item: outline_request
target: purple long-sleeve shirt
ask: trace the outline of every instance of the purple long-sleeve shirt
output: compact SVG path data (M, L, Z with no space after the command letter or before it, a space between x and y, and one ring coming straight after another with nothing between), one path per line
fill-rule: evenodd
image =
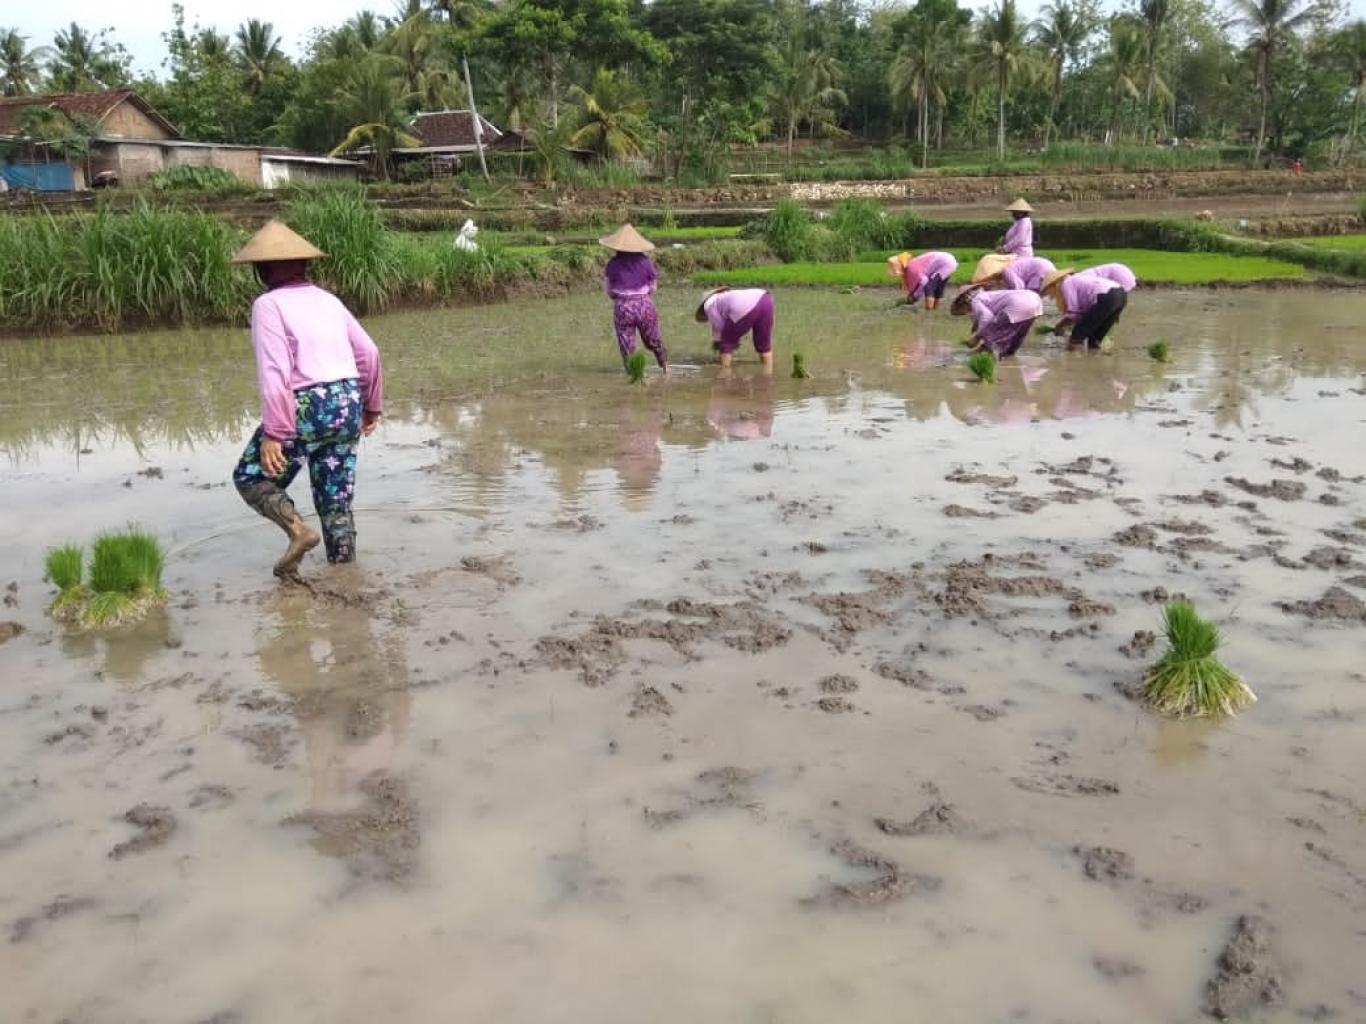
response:
M604 289L613 300L652 295L657 287L657 271L649 257L639 253L617 253L604 267Z
M1024 289L1035 291L1039 289L1045 277L1056 270L1054 262L1042 257L1031 256L1019 258L1008 264L1002 274L1002 279L1008 289Z
M1032 220L1028 215L1014 221L1006 233L1001 248L1003 253L1024 257L1030 257L1034 256L1033 239L1033 227Z
M252 307L251 332L262 402L262 425L266 435L282 442L296 436L295 391L313 385L358 378L365 412L380 413L383 408L383 385L381 359L377 346L344 304L332 294L312 284L302 283L273 289L258 297Z
M971 299L973 334L994 349L1006 345L1019 333L1019 325L1033 321L1043 315L1042 298L1035 292L1023 289L979 290Z
M906 266L903 276L903 284L910 297L919 298L926 282L933 276L938 276L947 281L958 267L958 261L952 254L940 251L927 251L910 260Z
M1094 275L1113 282L1123 288L1126 293L1135 290L1138 281L1132 270L1122 263L1108 263L1085 269L1079 272L1080 275Z
M1062 311L1065 316L1073 318L1078 317L1093 305L1101 295L1119 286L1114 282L1099 276L1083 274L1070 274L1061 281L1058 291Z

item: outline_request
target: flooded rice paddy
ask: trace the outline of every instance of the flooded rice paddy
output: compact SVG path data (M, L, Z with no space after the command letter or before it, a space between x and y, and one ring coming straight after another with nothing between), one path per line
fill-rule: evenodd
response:
M306 587L277 587L269 572L282 538L241 504L227 477L254 420L254 381L245 331L168 334L0 345L0 446L5 449L0 634L0 1020L88 1022L443 1021L1192 1021L1211 1008L1257 1020L1366 1019L1366 673L1366 539L1363 438L1366 295L1338 292L1136 294L1108 356L1030 342L993 388L967 382L960 320L890 309L891 294L779 293L778 377L763 378L750 360L722 379L684 292L662 300L675 375L634 389L623 382L599 297L374 319L385 356L390 417L361 453L357 567L305 563ZM121 633L70 635L47 620L44 548L132 521L156 530L170 545L165 612ZM1156 652L1161 600L1181 592L1221 624L1227 660L1261 699L1231 722L1162 722L1128 696ZM814 380L785 377L792 350L804 351ZM1175 351L1165 367L1144 353L1161 336Z

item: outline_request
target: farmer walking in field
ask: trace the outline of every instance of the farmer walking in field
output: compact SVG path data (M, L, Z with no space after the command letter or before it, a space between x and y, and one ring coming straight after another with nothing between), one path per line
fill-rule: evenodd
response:
M613 302L614 328L623 365L635 351L637 333L644 345L654 356L662 371L667 374L668 367L667 352L660 333L657 310L652 299L658 280L656 268L647 254L656 247L628 223L612 234L599 240L602 245L615 253L604 268L604 289Z
M1121 285L1098 275L1077 274L1070 267L1053 272L1045 279L1040 292L1043 296L1051 295L1063 317L1052 333L1061 336L1071 328L1070 345L1085 343L1090 348L1098 348L1119 318L1127 303L1127 293Z
M277 577L293 578L304 555L323 540L329 563L351 562L355 555L354 499L357 444L361 437L373 433L382 415L382 367L377 346L340 299L306 279L307 262L326 255L280 222L267 224L233 258L234 264L252 264L266 290L252 305L251 330L262 403L262 419L233 473L235 486L247 504L285 530L289 546L273 568ZM303 522L286 490L306 462L322 536Z
M1024 342L1034 322L1043 315L1043 299L1034 291L1022 289L1007 289L987 290L979 286L970 286L957 294L951 307L951 313L956 316L971 315L972 345L970 351L989 350L999 358L1013 355Z
M902 290L906 293L906 305L912 305L923 297L926 310L934 311L942 299L949 279L957 269L958 261L952 254L940 251L928 251L914 257L906 251L888 258L888 275L900 278Z
M763 289L733 289L722 287L706 293L695 312L695 319L700 323L710 323L713 340L723 369L731 368L733 356L746 334L752 334L753 344L765 371L771 373L773 364L772 335L775 316L775 308L771 295Z

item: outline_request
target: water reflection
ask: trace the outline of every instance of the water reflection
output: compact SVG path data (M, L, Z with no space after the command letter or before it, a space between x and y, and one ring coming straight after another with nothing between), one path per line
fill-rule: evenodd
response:
M740 440L750 440L769 437L773 434L774 414L774 381L771 374L757 373L751 376L738 376L722 373L711 388L707 421L719 437Z
M330 810L347 803L363 780L377 772L389 771L410 724L411 698L402 644L395 636L380 637L371 610L362 604L346 605L325 594L320 600L306 595L284 594L268 638L257 649L263 673L292 699L305 746L314 810Z

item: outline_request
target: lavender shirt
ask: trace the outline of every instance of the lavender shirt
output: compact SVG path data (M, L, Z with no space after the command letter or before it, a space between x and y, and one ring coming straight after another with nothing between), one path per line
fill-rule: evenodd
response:
M1089 268L1079 272L1081 276L1093 275L1110 281L1122 287L1126 293L1134 290L1137 284L1136 276L1127 266L1121 263L1108 263Z
M1025 289L1037 291L1047 275L1054 272L1056 268L1053 262L1043 257L1028 256L1019 258L1007 265L1002 275L1002 279L1008 289Z
M1033 241L1033 229L1032 220L1028 215L1015 221L1007 231L1001 249L1006 254L1011 254L1020 257L1030 257L1034 256Z
M940 251L926 251L908 262L903 280L907 283L910 296L914 298L919 297L925 284L931 277L938 276L946 282L957 268L958 262L952 254Z
M1035 292L1021 289L978 291L971 300L973 334L990 346L1003 346L1014 340L1021 323L1033 321L1043 315L1042 298Z
M750 313L768 293L763 289L735 289L718 293L706 301L704 309L712 330L713 338L720 339L726 326L741 320Z
M655 292L658 279L656 269L649 257L639 253L619 253L609 260L604 269L604 289L613 300L647 296Z
M1092 306L1105 293L1119 286L1114 282L1098 276L1083 274L1071 274L1062 280L1059 286L1059 299L1064 315L1075 318L1079 316Z
M262 402L262 423L266 436L283 441L296 437L295 391L312 385L358 378L365 412L382 413L383 386L381 360L377 346L343 303L329 292L306 282L274 289L256 298L252 309L251 332Z

